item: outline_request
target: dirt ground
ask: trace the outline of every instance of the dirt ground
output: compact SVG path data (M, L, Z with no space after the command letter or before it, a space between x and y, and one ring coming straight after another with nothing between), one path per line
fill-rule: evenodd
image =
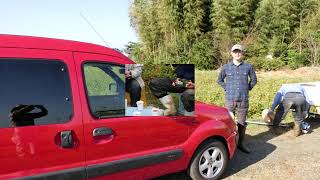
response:
M283 128L283 133L280 135L275 135L270 132L268 127L259 125L249 125L248 130L248 137L247 139L248 145L252 151L250 155L237 150L235 156L229 163L229 165L223 179L230 180L236 180L240 179L247 180L264 180L273 179L282 180L295 179L299 180L303 179L310 180L320 180L320 118L314 119L315 118L307 120L311 125L312 129L311 133L302 135L296 138L293 138L291 129ZM185 173L186 172L173 174L157 178L157 180L184 180L189 179Z

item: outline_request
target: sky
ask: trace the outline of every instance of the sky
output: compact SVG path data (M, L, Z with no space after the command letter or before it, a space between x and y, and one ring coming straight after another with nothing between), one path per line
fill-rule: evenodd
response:
M137 35L130 25L130 20L128 14L129 7L131 0L3 0L0 4L0 21L1 23L0 34L8 34L25 35L55 38L73 40L92 43L110 47L113 48L123 49L129 41L136 42L138 41ZM85 18L103 38L107 44L99 37L86 21ZM83 19L80 14L84 15Z

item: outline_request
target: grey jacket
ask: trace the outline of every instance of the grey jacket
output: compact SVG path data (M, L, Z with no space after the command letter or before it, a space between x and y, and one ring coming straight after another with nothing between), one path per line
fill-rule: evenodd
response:
M145 85L143 79L141 78L143 66L143 64L126 64L125 67L125 71L127 72L131 72L131 77L137 80L141 88L142 89Z

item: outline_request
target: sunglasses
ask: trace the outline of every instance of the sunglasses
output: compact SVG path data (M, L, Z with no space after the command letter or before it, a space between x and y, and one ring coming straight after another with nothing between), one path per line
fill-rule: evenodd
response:
M235 50L231 52L236 53L242 53L240 54L244 53L240 50Z

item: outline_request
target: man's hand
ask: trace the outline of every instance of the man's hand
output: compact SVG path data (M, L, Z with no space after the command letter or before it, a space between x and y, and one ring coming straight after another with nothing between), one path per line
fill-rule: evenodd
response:
M195 86L193 82L189 80L186 84L186 86L184 86L188 89L194 89L195 87Z
M129 72L125 72L125 77L126 79L130 79L131 77L131 73Z
M180 81L181 83L180 78L176 78L173 82L172 80L172 86L175 86L179 84Z

